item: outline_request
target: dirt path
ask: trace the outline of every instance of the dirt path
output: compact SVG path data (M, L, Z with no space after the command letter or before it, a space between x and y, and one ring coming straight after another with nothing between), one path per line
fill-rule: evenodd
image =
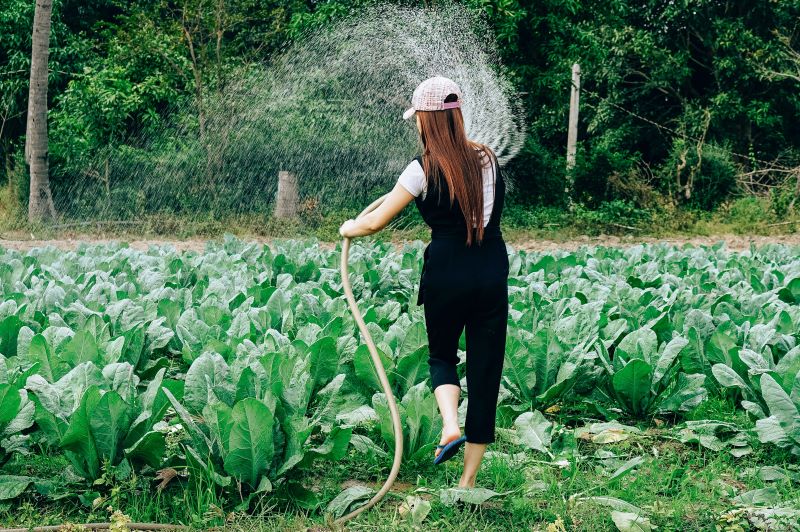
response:
M800 234L767 236L728 235L661 238L605 235L597 237L585 236L567 240L555 240L526 238L522 239L507 239L510 245L518 249L533 251L573 250L583 245L599 245L615 247L625 247L643 243L666 242L677 245L688 243L695 245L712 245L723 240L729 249L740 251L749 249L751 241L757 246L772 243L800 246ZM61 249L70 250L74 249L82 242L102 243L127 241L133 249L146 250L152 245L158 246L171 245L180 251L195 251L200 252L204 251L206 239L195 238L178 240L156 239L142 239L138 237L98 238L91 235L79 235L74 237L48 240L0 239L0 247L21 251L51 245ZM269 243L274 239L266 237L250 237L242 236L243 240ZM325 248L331 249L337 244L332 242L320 243ZM397 241L398 245L404 241Z

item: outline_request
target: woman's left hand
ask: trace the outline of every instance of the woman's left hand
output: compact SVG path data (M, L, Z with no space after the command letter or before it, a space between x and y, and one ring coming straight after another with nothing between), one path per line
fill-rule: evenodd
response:
M339 229L339 232L341 236L349 238L352 237L353 226L355 225L355 220L349 219L343 223Z

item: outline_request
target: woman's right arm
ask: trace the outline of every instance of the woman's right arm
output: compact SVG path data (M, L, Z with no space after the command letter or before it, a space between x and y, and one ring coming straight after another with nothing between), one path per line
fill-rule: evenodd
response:
M342 225L340 229L340 235L347 237L355 237L371 235L381 230L414 199L414 196L404 188L401 184L397 183L381 204L373 211L356 220L349 220Z

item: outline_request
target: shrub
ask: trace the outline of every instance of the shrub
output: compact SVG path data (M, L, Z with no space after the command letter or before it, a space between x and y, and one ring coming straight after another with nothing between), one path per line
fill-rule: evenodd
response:
M723 212L723 221L739 226L743 229L750 230L761 224L772 221L773 217L768 204L768 200L755 196L746 196L734 200L727 205Z
M578 201L593 208L599 207L602 202L617 199L609 185L609 176L616 174L626 174L632 171L639 159L639 155L631 152L624 148L624 141L621 134L617 136L607 135L603 137L597 143L590 145L586 150L579 148L576 157L576 165L573 171L574 179L574 198Z
M683 139L676 139L669 155L657 172L666 191L675 202L691 207L710 211L729 198L736 188L737 167L728 153L711 144L705 144L702 150L702 157L698 156L696 146L688 143ZM685 192L688 187L688 198Z
M663 199L652 185L656 178L648 165L642 161L624 171L614 172L608 176L608 189L611 196L616 199L628 200L640 207L648 209L657 207L664 203Z
M578 227L589 234L596 234L603 230L617 231L627 229L623 226L643 227L650 224L657 211L639 208L631 202L626 200L613 200L601 203L596 210L591 210L580 204L576 206L575 215L575 222Z
M795 205L798 199L797 190L797 179L800 179L800 176L794 179L788 179L779 186L770 190L769 195L769 208L776 218L781 219L794 214L795 210Z
M565 186L565 161L562 156L554 156L553 151L544 146L533 136L528 136L522 149L518 154L503 171L511 183L508 196L515 202L526 205L537 204L564 206L565 202L564 190Z
M553 206L529 206L514 202L504 205L503 216L503 224L509 228L530 229L540 229L545 230L555 226L561 226L568 223L569 214L564 208Z

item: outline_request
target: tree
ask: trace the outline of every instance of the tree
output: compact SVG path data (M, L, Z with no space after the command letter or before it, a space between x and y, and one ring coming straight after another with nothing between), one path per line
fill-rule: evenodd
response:
M32 48L25 157L30 169L30 189L28 213L28 221L33 222L55 219L56 214L49 183L47 115L48 103L47 99L49 43L51 23L52 0L36 0L32 39Z

